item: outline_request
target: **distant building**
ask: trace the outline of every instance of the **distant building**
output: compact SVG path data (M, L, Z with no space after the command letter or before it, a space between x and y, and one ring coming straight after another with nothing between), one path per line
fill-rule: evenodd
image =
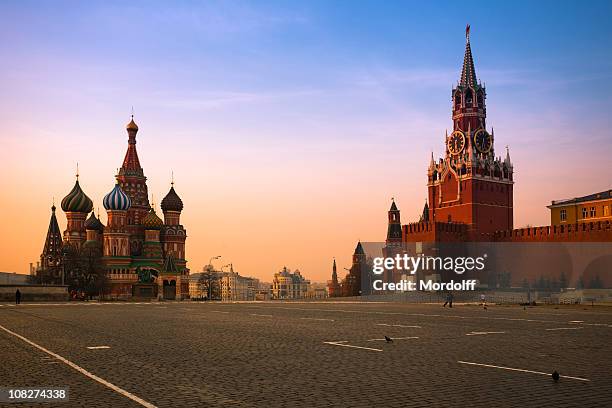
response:
M24 274L20 274L13 272L0 272L0 285L20 285L27 284L29 275Z
M255 293L259 284L259 280L255 278L243 277L233 270L233 266L230 264L230 271L221 273L220 279L221 295L221 299L224 301L251 301L255 300Z
M274 278L272 283L271 294L272 299L299 299L306 298L310 287L310 281L305 279L301 274L299 270L295 270L292 274L286 266L281 271L274 274Z
M200 279L203 274L202 272L194 273L189 275L189 294L190 298L195 299L200 299L206 296L206 291L201 282L200 283Z
M548 208L550 209L551 225L562 225L586 222L607 221L612 221L612 190L608 190L602 192L580 197L568 199L552 201Z

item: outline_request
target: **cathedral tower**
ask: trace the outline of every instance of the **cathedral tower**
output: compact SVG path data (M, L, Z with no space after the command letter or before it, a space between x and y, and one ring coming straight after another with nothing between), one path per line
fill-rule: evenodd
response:
M43 271L49 270L60 267L62 260L62 237L55 213L56 207L52 204L51 211L51 216L43 250L40 259L40 266Z
M117 179L121 188L130 198L131 204L126 216L126 228L130 236L130 255L140 255L142 251L142 247L144 240L144 230L141 224L142 219L148 214L150 207L148 199L147 179L144 175L143 169L140 164L136 148L136 136L139 129L132 116L131 120L126 127L128 135L128 148L122 165L118 174Z
M131 205L131 201L129 197L121 188L118 180L112 191L107 194L103 200L103 205L107 212L108 220L106 228L104 230L104 257L119 257L126 258L129 265L130 247L129 241L130 235L128 231L127 216Z
M143 256L152 259L163 259L163 254L160 239L160 231L164 225L163 221L156 215L153 205L150 209L148 214L141 220L145 230L145 239L143 249Z
M174 182L172 181L170 190L161 202L161 206L164 216L164 222L165 226L163 230L163 236L162 238L165 256L172 252L178 265L184 266L185 260L185 248L186 232L184 228L180 223L180 216L183 209L183 203L174 188Z
M79 176L77 172L75 185L71 191L62 199L61 206L66 215L67 221L67 226L64 232L64 241L68 244L78 248L86 241L85 222L87 215L93 209L93 202L82 190L79 183Z

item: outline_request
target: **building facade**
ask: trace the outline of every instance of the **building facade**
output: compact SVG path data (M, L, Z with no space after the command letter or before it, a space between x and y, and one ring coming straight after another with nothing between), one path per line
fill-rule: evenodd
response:
M587 222L608 221L612 221L612 190L605 191L585 196L568 199L552 201L548 207L550 210L551 224L556 226Z
M186 231L179 219L184 205L175 190L173 180L169 191L160 204L164 220L158 216L154 207L149 203L146 179L136 149L136 138L138 127L132 118L126 128L128 135L128 147L123 163L115 177L115 184L102 201L107 214L107 224L103 224L93 211L93 202L81 188L78 175L74 186L61 202L61 207L67 217L67 226L60 241L59 229L53 205L50 223L41 258L41 275L58 274L67 250L92 253L99 252L99 261L110 282L109 296L119 298L141 297L179 300L189 296L189 273L185 252Z
M274 276L271 288L271 299L301 299L306 298L310 288L310 281L304 278L298 269L292 272L285 266L282 270L274 274Z
M256 292L259 285L259 280L255 278L241 276L230 267L230 271L222 273L220 278L221 298L224 301L254 301Z

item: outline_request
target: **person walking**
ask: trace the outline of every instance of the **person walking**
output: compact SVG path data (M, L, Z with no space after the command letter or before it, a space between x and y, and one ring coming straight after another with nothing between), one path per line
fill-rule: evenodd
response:
M15 293L15 300L16 304L20 304L21 300L21 293L19 289L17 289Z
M448 292L447 296L446 297L446 301L443 306L444 307L446 307L447 303L449 306L449 308L452 308L453 296L451 292Z

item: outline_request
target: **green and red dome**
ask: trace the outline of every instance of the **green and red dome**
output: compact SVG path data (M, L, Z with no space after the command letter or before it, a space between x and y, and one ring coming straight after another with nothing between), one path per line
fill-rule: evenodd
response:
M61 207L64 212L72 212L89 213L93 208L93 202L82 190L77 179L73 188L68 195L63 198L61 203Z

